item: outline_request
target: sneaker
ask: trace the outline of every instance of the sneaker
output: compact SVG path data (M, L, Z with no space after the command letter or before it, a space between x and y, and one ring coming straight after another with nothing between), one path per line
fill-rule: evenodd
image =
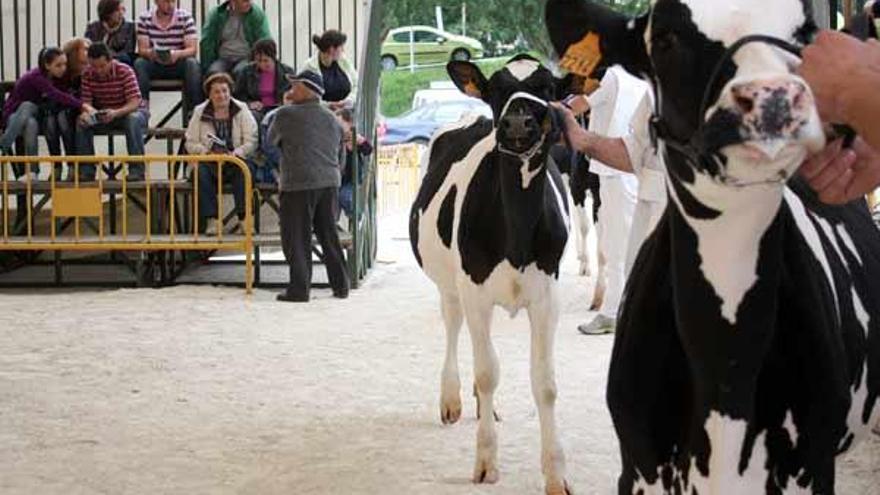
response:
M240 235L244 233L243 224L242 220L236 217L234 217L230 226L226 231L227 234L234 235Z
M578 331L585 335L602 335L614 333L616 325L616 319L607 317L603 315L599 314L590 322L578 326Z
M217 236L220 230L219 225L219 220L215 218L211 218L206 220L207 224L203 235L210 236Z

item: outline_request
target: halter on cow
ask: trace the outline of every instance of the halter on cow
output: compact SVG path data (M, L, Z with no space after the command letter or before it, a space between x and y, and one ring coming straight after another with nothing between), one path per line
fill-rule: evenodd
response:
M806 0L655 0L648 15L631 20L595 3L582 0L548 0L547 25L556 50L561 55L591 33L600 38L601 56L652 82L658 102L654 125L667 168L669 207L635 263L620 317L608 383L608 401L621 445L623 468L619 481L619 493L834 493L835 463L880 416L880 235L862 201L839 207L825 206L794 172L808 154L820 150L826 141L809 86L793 73L799 61L791 52L809 41L816 29Z

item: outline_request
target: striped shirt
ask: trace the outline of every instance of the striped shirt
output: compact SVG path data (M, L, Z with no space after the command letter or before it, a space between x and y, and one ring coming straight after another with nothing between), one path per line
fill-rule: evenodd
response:
M131 99L136 97L141 100L140 106L141 110L146 110L145 101L141 96L134 70L128 66L113 59L109 73L105 76L99 75L91 66L87 67L82 76L82 100L98 109L117 109L124 106Z
M137 37L148 37L152 48L156 48L172 50L181 50L185 48L185 41L189 39L198 39L198 34L194 20L191 14L183 9L176 9L168 26L164 28L160 26L157 20L157 12L155 8L144 12L140 15L137 24Z

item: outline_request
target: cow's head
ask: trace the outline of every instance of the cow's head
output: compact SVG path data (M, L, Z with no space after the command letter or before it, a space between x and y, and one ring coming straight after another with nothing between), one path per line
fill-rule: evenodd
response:
M533 57L526 55L517 55L487 80L478 66L470 62L460 61L450 62L447 67L449 75L458 88L467 95L483 100L492 108L499 150L511 155L516 155L529 159L539 151L545 151L560 138L563 120L557 111L548 104L556 98L557 87L561 84L546 67Z
M815 30L806 0L654 0L650 11L641 17L630 19L603 6L586 0L548 0L546 22L555 48L561 56L584 47L591 38L604 65L620 64L629 71L652 82L659 101L661 138L667 142L667 153L674 156L668 162L673 180L693 183L699 177L717 185L751 185L781 183L780 179L790 176L808 153L824 145L824 136L810 89L795 72L799 58L768 42L753 42L742 45L727 60L724 55L739 39L756 34L776 38L795 46L804 44ZM699 159L684 160L681 155L698 150Z

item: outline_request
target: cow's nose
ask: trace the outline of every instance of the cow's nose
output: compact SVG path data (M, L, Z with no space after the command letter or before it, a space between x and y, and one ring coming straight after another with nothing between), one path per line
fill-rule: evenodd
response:
M517 140L521 140L529 138L536 127L536 121L533 116L527 113L509 113L502 118L500 122L501 128L504 135L507 139Z
M810 119L813 102L811 95L803 81L790 78L777 78L775 79L755 80L732 85L730 91L734 108L742 117L744 125L758 137L763 139L790 138Z

